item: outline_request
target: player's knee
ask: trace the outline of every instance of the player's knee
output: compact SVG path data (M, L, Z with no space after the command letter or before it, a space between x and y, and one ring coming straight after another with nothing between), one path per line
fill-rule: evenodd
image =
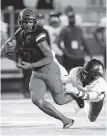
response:
M43 100L36 100L34 101L33 99L32 101L36 106L41 107L42 107L43 103Z
M98 117L94 116L92 117L88 117L91 122L95 122L97 118Z
M31 95L32 103L36 105L37 106L39 106L41 104L41 100L39 98L38 100L36 96L35 98L35 96L32 92Z
M63 105L64 103L63 102L58 100L54 100L55 103L59 105Z
M64 100L61 96L60 98L60 95L57 95L53 98L55 103L59 105L63 105L64 104Z

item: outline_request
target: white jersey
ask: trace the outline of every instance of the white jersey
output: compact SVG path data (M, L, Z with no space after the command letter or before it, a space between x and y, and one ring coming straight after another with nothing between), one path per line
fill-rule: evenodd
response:
M96 92L100 94L100 93L105 92L106 94L107 90L107 84L105 80L101 77L98 78L98 79L91 84L86 86L87 90L94 92Z
M102 100L104 96L102 93L104 92L105 94L107 91L107 84L105 80L101 77L98 78L98 79L91 84L86 86L85 89L86 87L87 91L91 93L91 92L95 92L99 95L94 99L89 100L92 102L96 102Z
M94 92L95 92L99 95L94 99L90 100L91 102L95 102L99 101L103 98L101 94L103 92L105 92L106 94L107 90L107 84L105 80L101 77L98 78L98 79L89 85L85 86L84 89L88 91L86 92L91 92L89 93ZM81 83L80 85L77 78L77 74L78 70L82 67L77 67L72 69L71 70L69 76L69 80L70 78L72 82L72 79L75 83L76 84L82 87Z

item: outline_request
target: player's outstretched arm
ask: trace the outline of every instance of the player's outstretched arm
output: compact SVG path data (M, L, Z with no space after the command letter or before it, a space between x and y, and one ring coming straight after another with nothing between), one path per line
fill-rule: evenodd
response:
M80 98L85 100L89 100L92 101L99 97L104 97L104 93L106 92L97 93L99 92L92 92L91 90L87 92L83 92L77 89L75 89L75 94Z
M77 90L76 94L80 97L82 97L84 99L85 98L86 99L93 100L97 98L102 98L105 96L103 95L107 93L107 84L105 80L101 77L97 79L94 85L95 86L91 86L93 87L89 90L87 87L88 92L84 92Z

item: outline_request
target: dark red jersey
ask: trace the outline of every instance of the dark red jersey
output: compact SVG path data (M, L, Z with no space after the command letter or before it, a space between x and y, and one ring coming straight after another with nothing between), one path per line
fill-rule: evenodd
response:
M22 61L29 62L31 63L36 62L44 58L45 57L38 47L37 43L38 45L38 43L43 41L46 40L47 40L46 33L45 33L43 28L39 27L37 27L37 29L33 32L27 34L23 31L25 30L19 29L15 34L15 35L17 43L16 54L17 58L20 57L21 57Z

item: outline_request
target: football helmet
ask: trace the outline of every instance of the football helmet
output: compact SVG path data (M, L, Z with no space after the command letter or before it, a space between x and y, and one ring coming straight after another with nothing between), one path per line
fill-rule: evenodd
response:
M79 79L83 85L84 86L85 86L91 83L97 79L98 78L103 76L104 71L104 67L101 61L94 59L92 59L92 60L88 62L83 66L79 72Z
M21 28L27 32L32 32L36 30L37 22L38 24L38 15L37 14L34 10L27 8L23 10L22 10L19 15L18 18L18 23Z

